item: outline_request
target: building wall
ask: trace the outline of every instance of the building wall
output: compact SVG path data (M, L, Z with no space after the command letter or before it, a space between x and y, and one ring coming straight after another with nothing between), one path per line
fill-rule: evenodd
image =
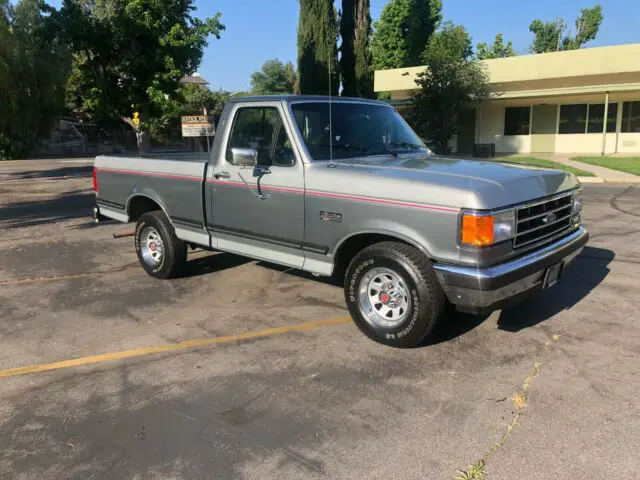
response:
M555 153L564 153L568 154L577 153L592 153L601 152L602 146L602 134L557 134L556 138ZM615 153L616 133L606 133L605 153Z
M504 114L505 106L489 103L477 109L477 119L478 131L477 133L478 143L495 143L496 147L496 152L503 153L529 153L531 150L531 137L528 135L506 136L503 134L504 128Z
M618 141L618 153L640 153L640 133L620 133Z
M601 152L603 135L601 133L555 134L555 147L553 152L535 152L532 146L532 135L504 135L505 108L512 106L526 106L525 102L518 105L487 101L483 103L481 107L476 109L476 138L478 143L494 143L496 152L504 154L519 153L550 153L573 154L587 153L592 154ZM617 119L617 133L607 133L605 143L605 154L622 153L626 154L635 153L640 153L640 133L621 133L620 131L621 113ZM618 111L622 112L622 101L618 105ZM572 103L567 101L558 101L558 106L563 103ZM557 124L553 130L557 133Z

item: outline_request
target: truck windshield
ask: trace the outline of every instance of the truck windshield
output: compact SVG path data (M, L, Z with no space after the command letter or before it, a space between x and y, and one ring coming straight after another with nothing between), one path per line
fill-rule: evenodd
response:
M291 107L298 127L307 149L313 160L329 160L332 152L332 159L342 159L386 154L396 155L401 152L413 152L431 153L421 140L406 123L395 109L389 106L363 103L335 101L331 106L332 127L331 132L333 138L330 138L329 117L329 102L308 102L294 103Z

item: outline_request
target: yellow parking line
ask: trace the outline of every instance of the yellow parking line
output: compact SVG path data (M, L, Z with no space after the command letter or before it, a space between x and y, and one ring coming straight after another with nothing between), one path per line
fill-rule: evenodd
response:
M44 364L35 364L22 367L0 370L0 378L10 377L80 366L85 365L102 363L136 357L201 348L217 344L221 344L247 340L295 332L311 330L323 327L348 323L351 319L347 316L322 320L286 326L272 328L218 337L195 339L173 344L161 345L84 357Z

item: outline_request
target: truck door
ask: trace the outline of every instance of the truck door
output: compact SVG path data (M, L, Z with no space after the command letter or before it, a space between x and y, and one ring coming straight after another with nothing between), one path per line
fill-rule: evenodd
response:
M212 227L219 249L273 261L300 268L304 260L302 246L304 235L304 171L300 157L296 155L289 124L286 120L281 102L248 102L235 105L222 132L223 138L218 151L211 181L213 222Z

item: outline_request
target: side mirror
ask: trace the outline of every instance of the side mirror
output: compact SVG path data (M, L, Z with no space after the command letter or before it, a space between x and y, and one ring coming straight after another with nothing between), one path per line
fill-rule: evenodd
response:
M234 165L252 167L256 165L258 157L258 153L257 149L251 148L245 148L233 147L231 150L233 162Z

